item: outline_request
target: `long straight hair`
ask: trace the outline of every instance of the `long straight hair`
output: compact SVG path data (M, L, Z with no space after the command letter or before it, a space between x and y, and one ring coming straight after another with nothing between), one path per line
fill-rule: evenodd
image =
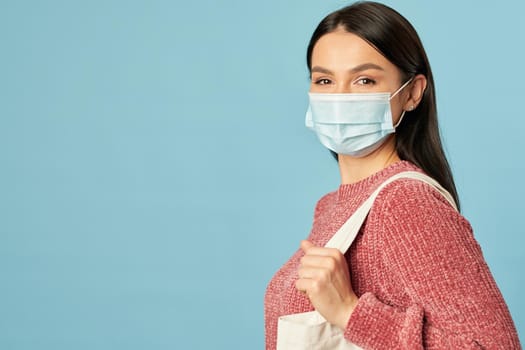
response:
M396 150L401 159L412 162L441 184L453 197L459 207L459 199L450 167L443 150L438 124L434 82L432 73L428 59L418 34L410 23L396 11L385 5L376 2L365 1L352 4L330 14L322 20L314 32L309 43L307 51L307 68L311 70L311 58L313 49L318 40L324 35L335 31L341 28L360 37L379 51L382 55L399 68L405 81L418 74L424 75L427 80L427 86L419 105L412 111L407 111L402 122L396 129Z

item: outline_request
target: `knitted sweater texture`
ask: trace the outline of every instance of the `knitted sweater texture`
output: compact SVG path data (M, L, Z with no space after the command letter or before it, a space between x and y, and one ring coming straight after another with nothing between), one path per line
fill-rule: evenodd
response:
M467 220L453 209L439 193L430 186L417 180L401 179L386 186L379 194L355 241L345 255L350 271L352 287L360 298L344 332L345 338L365 349L521 349L516 330L507 307L485 261ZM390 176L403 171L422 171L409 162L400 161L357 183L341 185L338 190L322 197L316 205L312 229L307 239L322 247L371 193ZM268 286L265 297L266 350L274 350L276 346L278 316L312 311L313 307L306 296L296 290L297 271L303 252L297 251L274 276Z

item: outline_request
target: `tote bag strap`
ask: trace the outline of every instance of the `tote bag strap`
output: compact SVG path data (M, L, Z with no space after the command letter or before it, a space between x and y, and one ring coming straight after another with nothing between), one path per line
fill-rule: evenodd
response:
M370 196L341 227L326 244L325 247L330 248L337 248L344 254L349 248L357 235L373 204L377 196L383 188L392 182L402 178L415 179L426 183L430 185L443 195L444 198L457 210L456 204L453 198L439 183L429 176L419 172L411 171L406 171L394 175L381 184Z

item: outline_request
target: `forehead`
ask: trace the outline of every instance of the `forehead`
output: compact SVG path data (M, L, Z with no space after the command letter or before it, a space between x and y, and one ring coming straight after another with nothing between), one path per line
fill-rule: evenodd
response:
M333 70L347 70L359 65L366 63L373 63L382 67L387 71L397 71L396 67L381 54L378 50L363 39L356 35L342 30L338 30L324 35L318 40L313 49L312 54L312 67L319 66Z

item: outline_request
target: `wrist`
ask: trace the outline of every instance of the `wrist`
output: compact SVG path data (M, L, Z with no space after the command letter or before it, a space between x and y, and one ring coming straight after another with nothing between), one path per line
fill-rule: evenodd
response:
M343 305L341 309L340 316L338 321L335 325L342 329L343 330L345 330L349 320L353 312L357 305L359 298L355 295L354 295L348 299Z

